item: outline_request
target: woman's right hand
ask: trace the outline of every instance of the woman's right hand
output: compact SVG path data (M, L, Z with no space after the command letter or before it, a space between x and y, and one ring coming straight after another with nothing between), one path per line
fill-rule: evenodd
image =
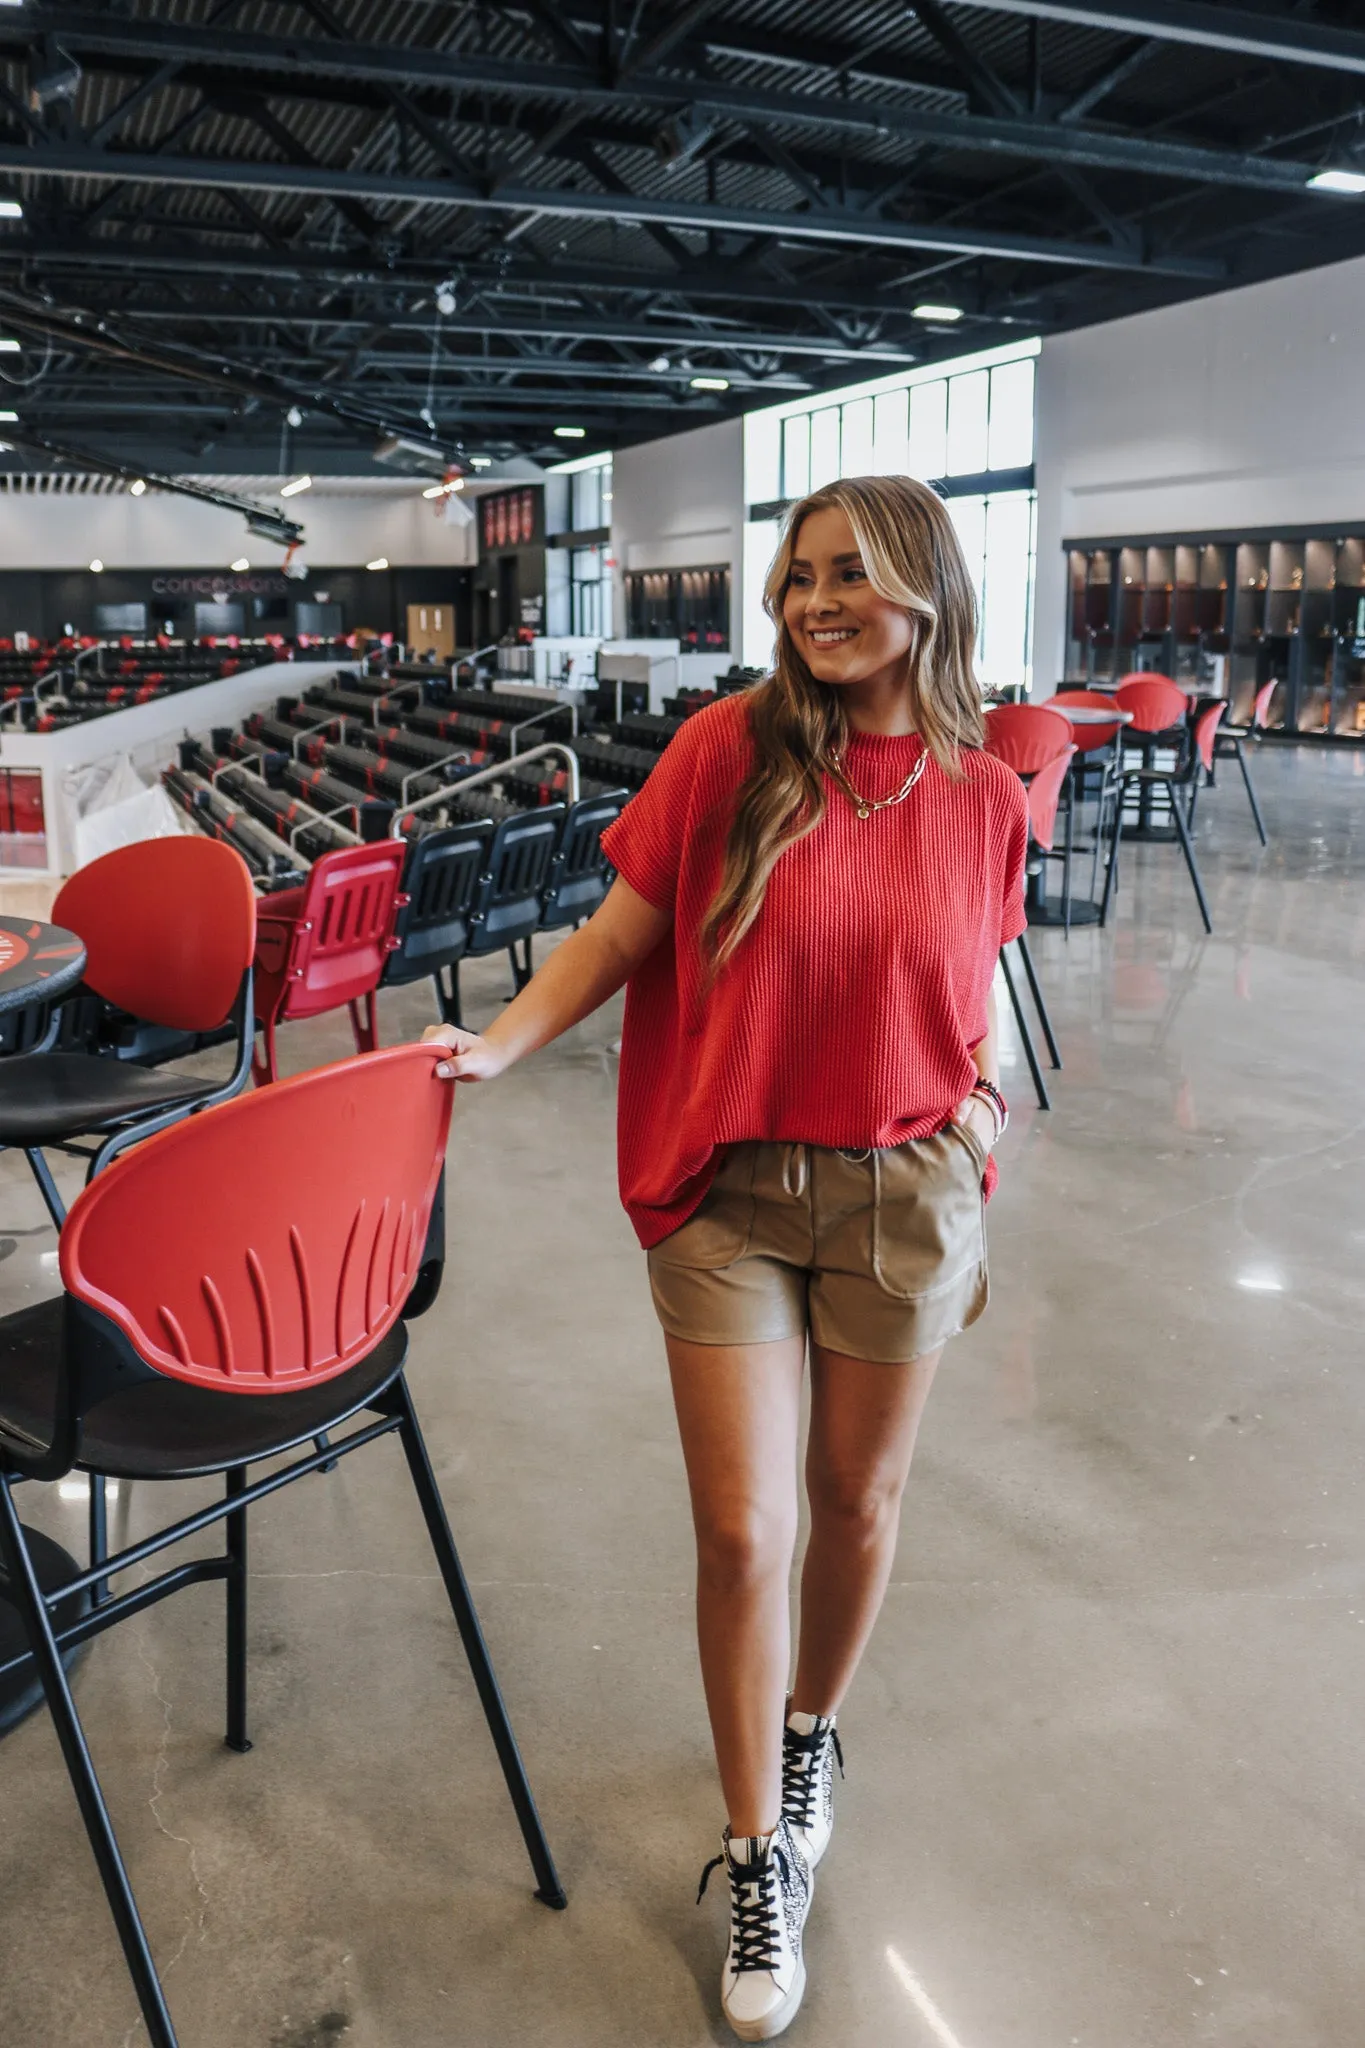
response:
M497 1077L509 1063L508 1056L477 1034L449 1025L430 1026L423 1032L422 1043L450 1047L453 1057L437 1065L435 1071L438 1077L458 1081L474 1082Z

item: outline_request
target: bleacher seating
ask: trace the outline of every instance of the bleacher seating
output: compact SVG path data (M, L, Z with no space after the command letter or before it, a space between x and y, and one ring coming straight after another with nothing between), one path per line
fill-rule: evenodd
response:
M348 659L345 644L273 635L250 640L235 636L194 640L122 638L114 642L72 637L53 643L31 643L27 649L15 649L12 642L0 637L0 704L5 724L36 733L58 730L267 664L296 659ZM378 690L390 687L386 679L375 679Z
M601 834L646 777L678 721L667 719L625 721L619 731L560 737L542 707L489 691L452 689L442 673L410 677L337 675L246 719L240 728L185 740L165 786L200 828L238 846L264 895L298 887L311 862L336 848L397 834L409 842L401 892L410 899L400 914L384 986L432 978L443 1017L459 1018L459 959L506 950L518 988L529 977L534 933L579 923L598 906L612 878L601 848ZM570 802L570 775L562 757L520 758L549 737L574 748L580 766L578 798ZM508 771L464 789L469 778L505 763Z

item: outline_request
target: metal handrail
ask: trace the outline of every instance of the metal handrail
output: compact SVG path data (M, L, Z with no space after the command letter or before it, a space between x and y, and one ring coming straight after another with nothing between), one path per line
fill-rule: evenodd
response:
M302 739L311 737L332 727L344 726L345 714L334 714L313 726L301 728L291 744L291 755L296 761L300 759L299 744Z
M510 729L509 741L513 746L523 732L535 728L557 715L567 712L570 716L572 736L576 738L578 734L578 717L577 708L570 703L559 702L548 706L543 712L520 722Z
M410 786L414 781L439 772L451 765L467 764L471 758L468 751L458 749L427 765L412 768L402 779L400 786L400 804L406 805Z
M290 831L287 842L292 850L296 850L296 841L302 833L314 829L317 824L325 822L357 844L363 843L359 832L351 827L335 825L335 819L347 814L353 816L359 822L359 803L348 803L327 812L312 811L310 816Z
M447 788L434 792L395 812L389 836L402 838L401 823L406 818L463 795L472 787L505 776L524 764L547 755L558 755L567 763L569 778L569 800L571 804L579 802L580 782L578 759L571 749L557 742L548 742L493 765Z

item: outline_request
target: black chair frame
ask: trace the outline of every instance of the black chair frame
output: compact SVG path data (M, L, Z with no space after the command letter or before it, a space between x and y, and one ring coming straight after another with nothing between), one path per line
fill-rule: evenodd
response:
M1001 949L999 958L1013 1014L1033 1083L1039 1109L1050 1110L1051 1102L1018 988L1010 963L1008 945ZM1061 1070L1063 1063L1025 934L1017 939L1021 962L1044 1036L1051 1065L1054 1070Z
M146 1380L164 1385L110 1322L68 1296L0 1322L0 1360L8 1325L45 1315L56 1360L57 1409L51 1440L43 1446L0 1419L0 1567L32 1648L0 1666L0 1677L36 1665L152 2047L177 2048L177 2040L125 1865L69 1685L64 1659L96 1636L190 1585L222 1580L226 1609L226 1746L243 1755L251 1749L247 1708L247 1520L249 1508L293 1483L390 1434L398 1434L452 1611L533 1869L538 1900L557 1910L567 1905L496 1677L406 1381L407 1328L400 1322L362 1364L336 1381L335 1412L290 1429L282 1413L279 1440L255 1442L246 1461L199 1455L180 1468L133 1472L127 1476L163 1479L224 1475L224 1498L127 1547L47 1594L41 1588L11 1491L16 1479L57 1480L73 1469L92 1470L80 1457L86 1424L106 1399ZM101 1583L220 1523L226 1524L223 1552L177 1565L121 1594L97 1598ZM251 1482L249 1465L297 1450L319 1433L367 1414L375 1418ZM433 1231L444 1229L435 1210L423 1262L407 1311L420 1313L439 1285L440 1253L433 1251ZM209 1392L199 1400L222 1404L229 1427L243 1397ZM58 1614L74 1607L76 1618L59 1625ZM369 1376L357 1397L356 1374Z

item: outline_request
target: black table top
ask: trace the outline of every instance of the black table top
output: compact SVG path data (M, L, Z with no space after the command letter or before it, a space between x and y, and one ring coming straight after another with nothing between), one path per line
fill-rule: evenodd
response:
M85 947L75 934L61 927L31 919L0 916L0 1014L32 1002L53 1000L65 993L81 979L86 963Z

